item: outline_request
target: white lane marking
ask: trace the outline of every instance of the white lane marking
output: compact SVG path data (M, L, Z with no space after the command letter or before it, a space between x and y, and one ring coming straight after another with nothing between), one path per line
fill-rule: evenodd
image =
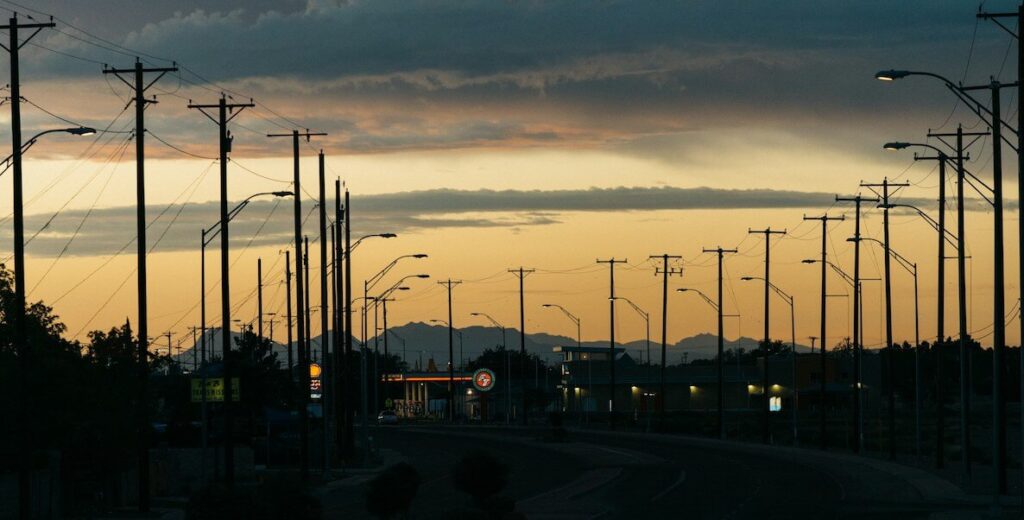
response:
M679 487L684 482L686 478L686 474L685 470L680 470L679 476L675 482L660 492L652 498L652 502L656 502Z

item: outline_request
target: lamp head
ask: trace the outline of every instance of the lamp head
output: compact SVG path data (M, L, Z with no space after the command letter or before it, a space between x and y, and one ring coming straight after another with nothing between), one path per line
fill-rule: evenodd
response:
M401 287L397 287L396 290L405 291L411 290L410 289L410 288L406 286L399 286Z
M817 260L811 259L802 260L802 263L807 264L812 264L817 263Z
M745 276L740 278L742 279L740 280L745 281L751 281L755 278L749 276Z
M903 70L886 70L880 71L875 74L875 79L882 81L892 81L903 78L909 75L909 71Z
M904 149L909 147L911 143L901 142L888 142L883 145L883 149L890 151L895 151Z
M687 292L690 290L687 288L677 288L676 291L679 292Z
M383 238L395 238L397 235L393 233L382 233L377 235L377 236Z
M423 279L427 278L431 278L429 274L417 274L419 275L415 275L415 277Z
M542 307L547 308L553 307L552 306L552 304L542 304Z
M469 314L472 316L480 316L480 313L476 312L473 312Z
M78 136L84 136L96 134L97 132L94 128L88 127L79 127L75 128L70 128L65 131L68 133Z
M294 193L290 191L276 191L271 194L277 197L283 197L294 196Z
M426 258L429 256L426 254L422 254L416 254L412 255L413 258L417 258L419 259Z

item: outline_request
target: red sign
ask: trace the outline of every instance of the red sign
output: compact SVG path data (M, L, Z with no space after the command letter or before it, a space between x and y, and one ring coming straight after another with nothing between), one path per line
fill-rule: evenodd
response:
M477 390L486 392L493 388L495 381L495 375L491 370L484 368L476 371L473 376L473 385Z

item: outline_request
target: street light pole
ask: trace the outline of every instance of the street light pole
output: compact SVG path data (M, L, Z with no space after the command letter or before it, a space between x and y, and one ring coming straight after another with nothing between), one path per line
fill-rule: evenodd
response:
M914 371L915 375L914 383L915 393L915 447L917 455L920 456L921 446L921 435L920 422L921 412L920 369L919 350L920 346L919 329L919 315L918 282L917 264L910 261L895 251L889 248L889 253L896 259L898 264L912 276L914 281L914 297L915 331ZM865 240L876 243L884 248L886 244L874 238L865 237L861 240ZM939 385L943 382L938 381Z
M793 408L792 419L794 443L795 447L799 445L798 424L798 398L799 396L797 382L795 332L795 300L793 296L783 291L775 285L762 278L746 276L740 279L744 281L762 280L779 296L790 306L791 313L791 359L793 402Z
M644 319L646 331L646 347L648 360L647 367L648 383L649 385L650 379L650 317L648 313L644 311L632 301L624 297L613 297L612 300L620 300L624 301L628 304Z
M936 74L926 72L889 70L878 72L875 76L878 80L889 81L913 75L929 76L940 80L990 127L992 136L992 150L993 184L991 188L993 210L993 258L993 354L992 390L993 422L993 496L995 501L1007 491L1006 428L1005 394L1003 387L1005 339L1005 293L1002 167L1002 148L1004 141L1010 144L1002 135L1001 105L1000 93L1002 88L1021 88L1020 82L1002 83L993 78L988 84L973 86L962 86ZM969 91L988 90L990 94L990 109L970 96ZM1024 128L1017 128L1019 138ZM1023 8L1018 14L1019 19L1024 13ZM1024 173L1024 166L1019 166L1020 171Z
M502 349L506 355L506 360L507 380L506 385L508 392L506 420L506 424L510 423L511 409L511 388L510 359L506 343L506 335L505 337L506 328L487 313L477 312L473 312L469 314L472 316L484 317L501 330L502 340Z
M577 354L582 354L581 349L581 320L562 306L557 304L546 303L541 306L544 308L555 308L559 310L575 324L576 328L577 350ZM591 356L587 355L588 379L588 393L592 393L592 361ZM584 408L584 416L589 423L589 412L582 404L581 399L577 398L577 406ZM563 405L563 409L568 409L569 399L569 395L565 395ZM574 383L576 377L572 377Z

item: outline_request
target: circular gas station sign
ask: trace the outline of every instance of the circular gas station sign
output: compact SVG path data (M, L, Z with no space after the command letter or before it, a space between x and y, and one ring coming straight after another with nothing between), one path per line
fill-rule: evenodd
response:
M475 389L485 392L490 390L494 387L495 379L495 374L490 369L483 368L474 372L472 382Z
M315 379L319 378L321 376L322 370L320 365L316 363L310 363L309 366L310 374L310 378Z

